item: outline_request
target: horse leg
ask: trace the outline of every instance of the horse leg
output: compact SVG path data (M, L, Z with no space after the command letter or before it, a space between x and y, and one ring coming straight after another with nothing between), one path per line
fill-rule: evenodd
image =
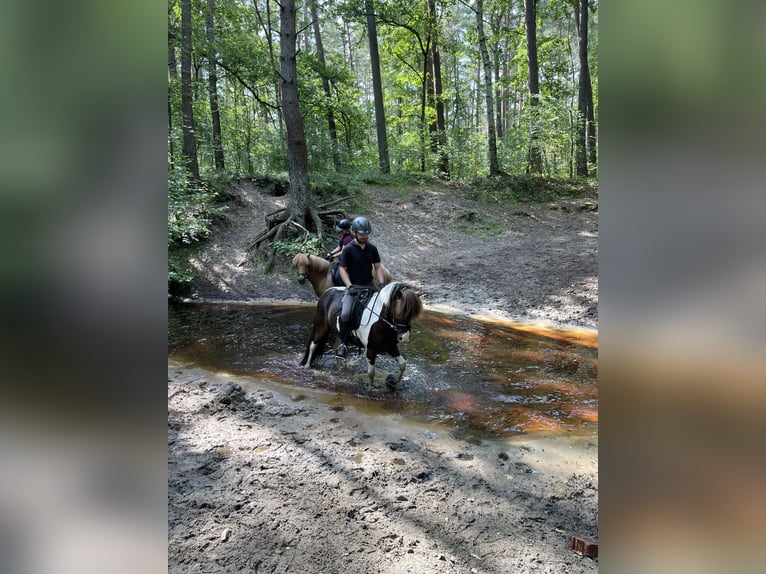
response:
M311 341L306 352L306 355L303 362L300 364L306 369L310 368L315 355L316 350L319 344Z
M399 366L399 371L398 375L395 380L396 383L400 382L406 367L407 363L402 355L395 356L395 358Z
M306 347L304 355L299 365L309 369L311 362L316 346L314 340L316 329L314 325L312 325L311 329L306 341Z
M371 387L373 384L376 371L375 364L375 355L371 359L368 355L368 376Z
M329 334L327 328L320 325L320 327L312 326L311 331L307 339L305 355L299 365L309 369L314 359L322 354L326 345L328 336Z

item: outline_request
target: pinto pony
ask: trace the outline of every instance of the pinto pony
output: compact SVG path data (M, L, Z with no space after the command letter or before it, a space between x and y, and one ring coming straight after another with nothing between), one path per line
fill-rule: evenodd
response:
M363 310L359 326L350 333L357 337L363 345L368 363L368 375L371 386L376 372L375 361L378 354L387 353L396 359L399 367L398 376L390 375L385 382L392 387L401 380L406 366L406 361L401 355L398 349L398 342L409 342L411 320L422 312L422 303L418 294L409 286L400 282L393 282L372 295ZM340 288L330 288L321 296L317 305L315 319L308 338L305 353L300 365L308 369L314 360L322 354L331 336L337 337L339 316L341 311L344 290Z
M295 269L298 277L298 281L302 286L308 280L311 284L317 296L321 296L326 290L333 286L332 271L331 264L326 259L305 253L299 253L292 259L292 265ZM383 266L384 283L390 283L392 280L392 274ZM375 276L374 281L376 286L379 284Z

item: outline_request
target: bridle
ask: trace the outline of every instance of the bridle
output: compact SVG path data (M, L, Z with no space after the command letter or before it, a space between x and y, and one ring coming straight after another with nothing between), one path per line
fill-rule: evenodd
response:
M311 265L311 260L310 262L311 255L307 253L307 263L306 272L304 273L297 273L297 277L300 283L303 284L309 277Z
M411 324L409 323L397 322L395 319L393 322L384 317L379 313L374 310L374 299L370 304L369 308L370 314L376 316L380 322L381 321L393 330L400 336L411 330ZM380 292L375 292L375 298L380 297ZM389 302L389 306L393 306Z

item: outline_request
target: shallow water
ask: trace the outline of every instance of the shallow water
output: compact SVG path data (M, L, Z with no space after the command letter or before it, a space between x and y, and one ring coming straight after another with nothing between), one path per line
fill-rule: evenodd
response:
M384 385L385 376L397 368L393 358L381 355L377 361L378 373L373 387L368 385L366 360L351 349L345 365L327 353L309 371L298 367L316 306L233 303L171 303L168 310L169 358L215 371L250 377L285 386L285 391L294 395L301 390L324 389L329 402L341 409L346 405L371 414L401 414L420 422L448 428L453 437L470 440L499 439L532 433L594 435L598 424L597 337L593 332L550 330L537 327L426 311L412 323L411 343L399 346L408 363L403 379L393 392Z

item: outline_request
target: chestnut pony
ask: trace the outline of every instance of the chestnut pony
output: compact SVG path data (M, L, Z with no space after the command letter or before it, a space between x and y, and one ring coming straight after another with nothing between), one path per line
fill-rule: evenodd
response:
M326 259L305 253L299 253L292 259L292 265L296 270L298 278L298 282L302 285L308 280L311 284L317 296L321 296L326 290L333 286L331 264ZM383 266L384 283L390 283L392 280L391 273ZM376 286L379 285L375 277L374 282Z
M375 361L378 354L387 353L396 359L399 369L397 377L390 373L385 383L393 388L401 379L407 363L398 350L398 342L409 342L411 320L422 312L422 303L418 294L409 286L400 282L395 282L372 294L362 313L359 326L351 332L363 345L368 363L368 375L371 386L375 375ZM300 365L308 369L314 360L322 355L331 336L338 337L338 318L341 310L344 288L333 287L324 292L318 301L314 322L307 340L305 353Z

